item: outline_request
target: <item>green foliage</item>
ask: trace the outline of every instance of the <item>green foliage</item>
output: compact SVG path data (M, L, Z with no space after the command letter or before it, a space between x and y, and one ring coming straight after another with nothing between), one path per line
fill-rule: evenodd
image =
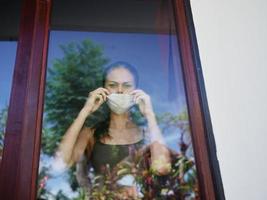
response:
M79 184L76 177L76 167L75 165L73 166L69 169L68 176L68 181L72 190L75 191L78 189L79 189Z
M101 200L110 200L124 199L131 200L140 200L142 199L136 197L136 198L130 196L125 193L125 189L122 185L118 184L118 181L126 175L130 174L133 169L133 163L130 163L126 161L122 163L121 162L121 166L117 168L112 169L108 166L110 165L105 166L105 167L102 174L94 177L92 183L92 187L90 191L87 196L88 196L88 199Z
M159 124L163 134L167 136L169 132L175 130L179 130L179 135L180 139L179 140L179 145L178 143L181 152L183 153L187 153L187 156L193 156L193 152L192 145L190 130L189 119L188 113L186 107L181 111L181 113L177 115L174 115L170 113L164 113L160 115L157 115L157 119L158 123Z
M55 197L55 200L70 200L70 198L69 198L60 190Z
M88 200L87 196L85 191L81 189L79 189L78 192L78 197L76 197L72 200Z
M0 111L0 150L4 149L3 148L4 142L4 136L6 124L7 118L8 107L4 108Z
M43 131L42 146L44 153L51 155L53 154L62 136L80 111L85 102L90 91L102 86L102 82L103 67L108 61L103 55L101 47L88 40L85 40L80 43L72 43L60 46L64 54L62 58L55 59L52 67L49 68L48 73L46 89L45 110L45 124L46 130ZM86 121L89 125L93 123L93 119Z
M189 122L189 118L188 113L186 108L185 107L179 115L174 115L170 113L167 112L160 115L157 115L157 120L162 129L163 132L165 132L165 130L171 127L175 127L181 129L181 130L189 133L190 131Z
M118 164L118 166L112 170L106 167L104 173L95 177L93 181L93 186L89 195L89 199L133 199L137 200L142 199L153 199L157 200L166 199L199 199L197 176L194 160L185 155L172 152L172 170L168 175L160 176L155 173L154 170L145 165L150 162L150 154L147 150L146 152L136 152L132 155L131 160L125 160ZM123 196L123 187L117 182L122 178L128 175L134 176L134 182L139 189L139 197Z

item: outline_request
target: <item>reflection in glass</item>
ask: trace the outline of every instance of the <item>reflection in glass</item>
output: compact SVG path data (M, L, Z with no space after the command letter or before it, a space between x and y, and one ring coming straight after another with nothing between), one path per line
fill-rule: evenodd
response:
M2 159L2 154L4 143L4 137L6 125L9 101L11 89L12 79L15 62L17 43L19 28L19 20L21 5L21 1L2 1L0 8L0 68L0 164Z
M155 26L148 23L150 28L131 30L137 23L129 29L125 29L125 24L121 21L123 33L117 26L115 32L103 32L51 31L50 37L44 118L38 192L38 199L198 199L198 187L190 131L179 53L178 43L174 32L172 15L166 15L166 5L160 1L141 1L152 2L154 10L147 12ZM159 25L164 22L164 26Z
M4 143L4 137L6 124L8 107L11 88L12 78L15 61L17 42L0 42L0 53L1 51L0 60L0 81L1 79L0 90L1 93L0 98L0 161L1 163L2 154Z

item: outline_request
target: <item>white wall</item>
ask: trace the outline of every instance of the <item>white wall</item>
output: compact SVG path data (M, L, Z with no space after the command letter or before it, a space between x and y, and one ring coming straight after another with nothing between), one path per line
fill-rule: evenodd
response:
M204 75L209 105L218 152L217 153L220 164L226 199L229 200L267 200L267 192L267 112L267 0L191 0L192 8Z

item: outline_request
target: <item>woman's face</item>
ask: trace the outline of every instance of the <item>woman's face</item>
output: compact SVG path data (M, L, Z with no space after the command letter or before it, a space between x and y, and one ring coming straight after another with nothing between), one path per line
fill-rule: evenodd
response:
M134 90L135 88L135 83L134 78L130 71L127 69L122 67L118 67L110 71L106 78L105 84L105 88L109 90L109 92L114 93L121 93L126 94Z

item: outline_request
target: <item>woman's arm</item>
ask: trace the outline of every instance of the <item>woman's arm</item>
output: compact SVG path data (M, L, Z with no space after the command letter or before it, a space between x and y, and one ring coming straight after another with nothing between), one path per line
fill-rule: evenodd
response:
M154 172L159 175L164 175L168 174L171 170L171 163L170 152L166 146L165 142L163 138L160 130L157 124L156 118L153 112L152 112L146 116L148 123L148 128L147 133L150 140L151 163L151 167Z
M64 163L70 166L74 163L77 162L82 155L88 143L89 143L90 135L93 135L91 129L89 128L83 127L86 117L85 117L83 112L80 112L78 116L66 132L63 137L59 145L59 147L56 154L56 157L61 159L65 162Z
M169 173L171 169L171 162L170 153L168 149L165 144L165 142L162 136L162 134L158 126L157 121L155 116L150 98L148 94L141 90L135 90L130 94L134 95L134 100L139 106L141 113L146 117L148 125L147 135L150 141L151 162L151 166L155 173L159 175L165 175Z
M91 92L90 91L87 101L75 120L73 122L64 135L62 140L56 153L56 158L63 160L63 162L69 166L78 161L81 157L85 150L88 145L93 145L93 131L89 128L84 127L84 123L87 117L92 113L98 109L106 99L106 95L109 94L107 90L103 88L99 88Z

